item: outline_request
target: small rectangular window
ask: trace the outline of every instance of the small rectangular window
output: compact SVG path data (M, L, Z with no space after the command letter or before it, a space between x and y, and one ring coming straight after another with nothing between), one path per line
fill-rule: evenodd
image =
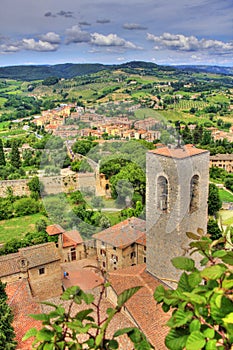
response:
M133 251L130 255L131 259L135 257L136 257L136 253L134 252Z
M39 268L39 275L45 274L45 268L43 267L41 268Z

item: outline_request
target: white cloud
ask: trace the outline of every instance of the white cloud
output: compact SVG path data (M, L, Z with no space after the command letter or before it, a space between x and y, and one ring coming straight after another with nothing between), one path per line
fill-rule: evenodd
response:
M43 41L53 44L59 44L61 41L61 39L59 35L53 32L49 32L45 34L40 36L40 39Z
M7 45L8 44L4 44L0 45L0 52L1 54L8 53L14 53L19 51L20 49L20 47L19 46L15 44L11 44Z
M131 42L129 41L124 40L126 39L121 38L115 34L111 34L105 35L97 33L93 33L92 35L91 33L91 42L89 42L93 45L100 46L114 46L131 49L142 49Z
M79 25L76 25L66 30L66 44L75 43L89 42L90 40L90 35L88 32L84 31L82 31Z
M178 34L164 33L160 36L152 35L154 34L147 33L147 39L156 43L155 49L164 48L172 50L181 51L208 51L213 52L218 51L218 53L233 53L233 42L225 42L217 40L208 40L204 38L200 40L194 36L185 36L182 34Z
M36 41L36 40L32 38L30 39L23 39L22 42L22 48L26 50L37 51L41 52L52 51L56 51L58 47L58 45L57 44L53 44L46 41L41 41L43 40Z

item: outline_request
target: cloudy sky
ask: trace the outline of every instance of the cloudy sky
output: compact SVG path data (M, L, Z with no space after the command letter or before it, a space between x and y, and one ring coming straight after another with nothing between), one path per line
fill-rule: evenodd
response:
M95 0L1 0L0 25L0 66L27 64L53 64L70 62L75 63L102 63L106 64L119 63L134 60L141 60L154 62L158 64L201 64L233 66L233 0Z

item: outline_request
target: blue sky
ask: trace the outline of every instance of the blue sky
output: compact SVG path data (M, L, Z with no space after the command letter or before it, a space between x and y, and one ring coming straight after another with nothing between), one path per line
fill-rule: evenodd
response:
M159 64L200 64L233 66L233 4L232 0L139 0L39 0L1 0L0 27L0 66L26 64L53 64L70 62L75 63L102 63L107 64L120 63L132 60L140 60L149 61Z

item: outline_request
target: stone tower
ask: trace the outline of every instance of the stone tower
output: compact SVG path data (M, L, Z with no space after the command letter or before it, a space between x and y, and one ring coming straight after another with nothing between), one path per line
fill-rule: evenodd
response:
M166 278L165 283L171 286L175 286L169 280L178 280L181 271L175 269L170 261L174 257L183 255L187 255L187 248L190 241L186 236L186 232L190 231L196 233L198 228L202 228L206 234L207 222L207 207L208 191L209 169L209 151L198 149L191 145L185 145L187 146L174 148L164 147L147 152L147 176L146 211L147 233L147 269L150 273L159 278ZM191 256L198 262L200 259L199 254Z

